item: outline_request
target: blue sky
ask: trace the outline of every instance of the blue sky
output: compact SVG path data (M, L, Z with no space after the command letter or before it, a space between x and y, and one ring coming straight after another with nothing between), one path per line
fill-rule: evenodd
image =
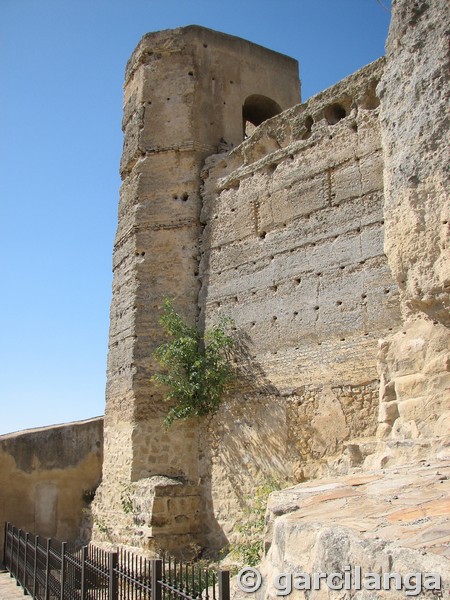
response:
M304 100L382 55L390 17L378 0L45 0L0 0L0 185L2 282L0 298L0 433L87 418L103 414L111 281L111 260L120 182L118 171L121 150L122 86L126 61L144 33L193 23L233 34L299 59ZM390 0L382 0L386 8Z

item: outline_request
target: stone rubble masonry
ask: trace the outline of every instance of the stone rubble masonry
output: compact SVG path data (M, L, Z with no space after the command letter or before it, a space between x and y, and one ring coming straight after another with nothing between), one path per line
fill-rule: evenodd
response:
M82 537L86 541L91 536L89 519L84 518L83 509L88 509L89 492L93 492L101 481L103 450L103 418L96 418L89 420L23 431L0 436L0 524L8 521L25 530L44 536L70 541L75 541ZM0 537L0 557L3 556L3 533Z
M137 525L122 509L120 491L132 486L133 503L140 504L139 490L142 484L151 496L167 493L167 503L181 480L188 498L195 498L191 488L199 484L199 428L195 420L165 430L162 423L168 407L164 402L164 391L151 382L151 376L158 368L152 354L164 337L158 321L164 296L172 297L177 310L193 325L198 319L200 214L200 175L206 157L239 144L244 136L243 105L247 106L246 116L256 121L292 106L301 101L297 61L241 39L194 26L144 35L126 68L123 121L124 143L121 165L122 183L119 206L119 219L114 248L113 267L114 272L108 362L105 425L105 457L102 483L94 505L95 539L106 542L136 540L136 546L151 547L157 533L171 548L177 535L184 541L186 524L191 518L188 508L178 515L177 525L169 526L150 511L144 511ZM173 486L160 487L158 475L173 478ZM192 534L196 528L194 516Z

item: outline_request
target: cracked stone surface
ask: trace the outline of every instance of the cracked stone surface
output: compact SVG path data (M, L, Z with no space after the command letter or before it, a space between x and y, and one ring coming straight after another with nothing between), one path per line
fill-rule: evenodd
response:
M309 482L278 492L271 493L267 515L266 547L268 551L262 565L264 584L257 597L275 597L275 590L271 585L274 575L281 572L342 572L345 565L358 565L366 572L398 572L403 576L411 572L436 572L441 575L444 589L448 589L450 568L450 451L447 459L407 464L389 469L350 474L346 476ZM404 591L375 591L371 597L404 597ZM311 592L310 598L337 597L338 593L327 589ZM364 598L364 592L354 591L348 596ZM303 591L295 594L302 598Z

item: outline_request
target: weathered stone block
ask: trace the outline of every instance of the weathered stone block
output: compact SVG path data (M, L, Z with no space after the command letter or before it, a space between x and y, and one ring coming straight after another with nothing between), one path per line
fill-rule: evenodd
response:
M388 424L392 426L394 422L399 416L399 410L398 405L396 401L390 402L382 402L379 409L378 418L379 422Z
M362 188L361 175L359 163L355 161L351 161L333 170L330 174L330 183L332 187L333 203L338 203L349 198L360 197L362 194ZM377 183L379 184L379 179Z
M401 401L408 398L412 398L423 395L428 385L427 379L421 373L410 375L395 378L395 390L397 398Z
M359 167L361 183L361 188L362 194L366 194L380 190L380 181L382 181L383 173L383 163L381 151L377 150L371 154L361 158L358 163Z

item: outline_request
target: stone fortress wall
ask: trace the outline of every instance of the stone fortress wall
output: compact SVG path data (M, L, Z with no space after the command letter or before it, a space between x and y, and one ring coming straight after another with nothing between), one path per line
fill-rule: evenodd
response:
M448 24L450 20L450 5L444 0L429 2L398 0L393 2L391 23L386 49L386 64L377 92L380 99L380 124L384 169L384 247L391 273L399 292L401 325L379 341L378 368L380 376L377 436L353 448L372 448L363 463L363 472L306 483L272 495L269 501L265 545L267 553L261 566L264 583L256 597L261 599L276 596L271 584L274 574L292 570L292 564L300 571L342 571L344 565L360 565L363 572L440 573L442 590L449 589L450 533L450 337L449 333L450 299L449 237L450 191L448 168L448 109L450 56L448 50ZM405 592L391 590L370 592L376 598L402 598ZM336 597L336 593L325 589L308 597ZM359 597L361 593L351 590L348 597Z
M162 393L149 379L158 367L152 353L164 338L159 322L161 300L168 295L176 298L176 307L193 325L199 317L198 296L200 287L201 187L201 174L206 157L217 152L219 146L229 149L243 140L243 104L254 121L262 120L300 101L297 61L240 39L195 26L145 35L127 65L124 98L124 149L121 166L123 182L119 207L119 221L114 250L114 273L106 401L104 478L96 499L96 515L110 530L109 538L127 540L144 546L157 538L159 544L172 549L189 544L193 538L202 544L202 512L203 498L200 454L203 444L199 423L192 421L164 430L162 420L167 410ZM117 490L132 494L137 514L124 515Z
M0 436L0 524L8 521L26 531L35 532L40 535L70 541L77 541L82 537L85 541L89 539L92 525L83 510L88 508L94 492L101 480L103 451L103 418L95 418L90 420L23 431ZM4 539L2 534L0 540L0 561L3 557L3 547Z
M395 0L386 56L301 105L297 61L237 38L195 26L148 34L142 39L127 65L124 93L122 183L113 261L114 272L104 430L103 478L93 504L94 542L133 545L144 550L194 551L199 548L217 549L232 539L257 486L272 477L287 485L315 478L428 459L448 453L449 397L449 352L448 179L442 161L448 128L446 101L448 59L444 30L450 7L442 0L431 3ZM192 324L207 328L222 315L234 319L239 377L215 417L162 427L167 408L162 391L149 380L157 367L152 354L164 337L158 322L163 297L173 296L176 309ZM45 497L59 509L40 516L35 481L42 482L40 460L32 460L29 473L18 464L7 440L0 439L5 481L18 472L14 493L3 497L4 516L42 534L69 536L75 523L52 479L59 470L43 461ZM74 476L76 489L88 485L77 470L86 456L93 487L99 476L99 449L91 453L89 442L74 463L69 456L62 478ZM20 514L13 511L15 493L30 497ZM49 439L71 445L68 438L49 429Z
M394 123L408 112L398 82L403 80L402 54L392 45L387 57L372 64L301 105L295 61L240 40L195 26L146 35L128 63L125 86L123 178L116 243L106 412L104 478L94 505L95 514L107 524L110 539L146 548L219 547L229 541L256 487L270 477L289 483L403 459L405 451L423 456L431 449L430 439L445 433L445 415L448 408L448 338L444 316L448 273L441 254L446 233L435 246L435 257L428 253L432 231L423 232L424 249L417 250L408 236L414 236L427 209L434 228L445 218L432 207L442 205L442 196L433 188L424 206L406 192L407 210L393 206L398 202L398 154L417 148L414 133L406 144L397 137ZM191 322L207 328L222 315L233 318L239 349L236 358L240 376L215 419L192 420L165 431L161 422L167 409L160 390L149 381L156 366L151 354L162 339L158 308L166 295L174 296L176 308ZM422 271L426 263L431 270L437 259L440 265L431 290ZM134 510L124 515L116 490L126 490ZM407 279L418 270L424 281L420 298L408 299L420 287ZM411 203L417 206L416 230L407 227ZM404 17L400 0L390 32ZM420 314L409 334L404 332L414 310ZM407 186L419 181L419 174L406 178ZM419 78L427 73L421 64Z
M373 436L376 432L378 407L377 340L400 326L399 296L384 254L383 167L379 122L379 104L375 89L383 73L384 59L380 59L327 91L267 121L230 154L218 154L207 159L204 176L200 274L202 281L199 306L207 327L222 314L232 318L242 349L239 384L209 427L210 466L211 509L230 535L252 491L269 477L295 483L327 472L330 461L341 456L346 444L356 438ZM352 464L362 463L364 456L359 453L352 457Z
M114 259L114 275L105 430L104 476L93 510L109 526L109 539L146 548L219 547L230 540L256 487L270 477L291 483L322 476L426 455L435 451L435 438L444 435L448 409L448 330L445 322L448 272L443 255L446 234L438 146L417 143L416 135L426 136L427 116L417 99L441 72L432 68L443 61L434 53L422 55L416 66L409 50L392 43L393 30L409 19L411 40L419 33L427 41L430 22L447 9L418 9L410 18L402 0L395 5L388 55L301 105L296 62L244 41L195 26L145 35L130 60L125 81L123 178ZM239 378L216 417L163 429L162 420L167 409L160 390L149 381L156 367L151 354L162 338L158 320L163 297L172 295L176 307L190 322L206 328L224 314L234 320ZM435 154L431 180L415 172L405 177L403 164L426 163L429 151ZM405 129L404 141L398 137L397 122L408 123L410 110L422 129ZM117 498L117 489L125 489L134 510L125 515ZM439 93L429 97L438 124L442 108ZM417 100L413 110L405 90ZM94 529L95 540L106 539Z

